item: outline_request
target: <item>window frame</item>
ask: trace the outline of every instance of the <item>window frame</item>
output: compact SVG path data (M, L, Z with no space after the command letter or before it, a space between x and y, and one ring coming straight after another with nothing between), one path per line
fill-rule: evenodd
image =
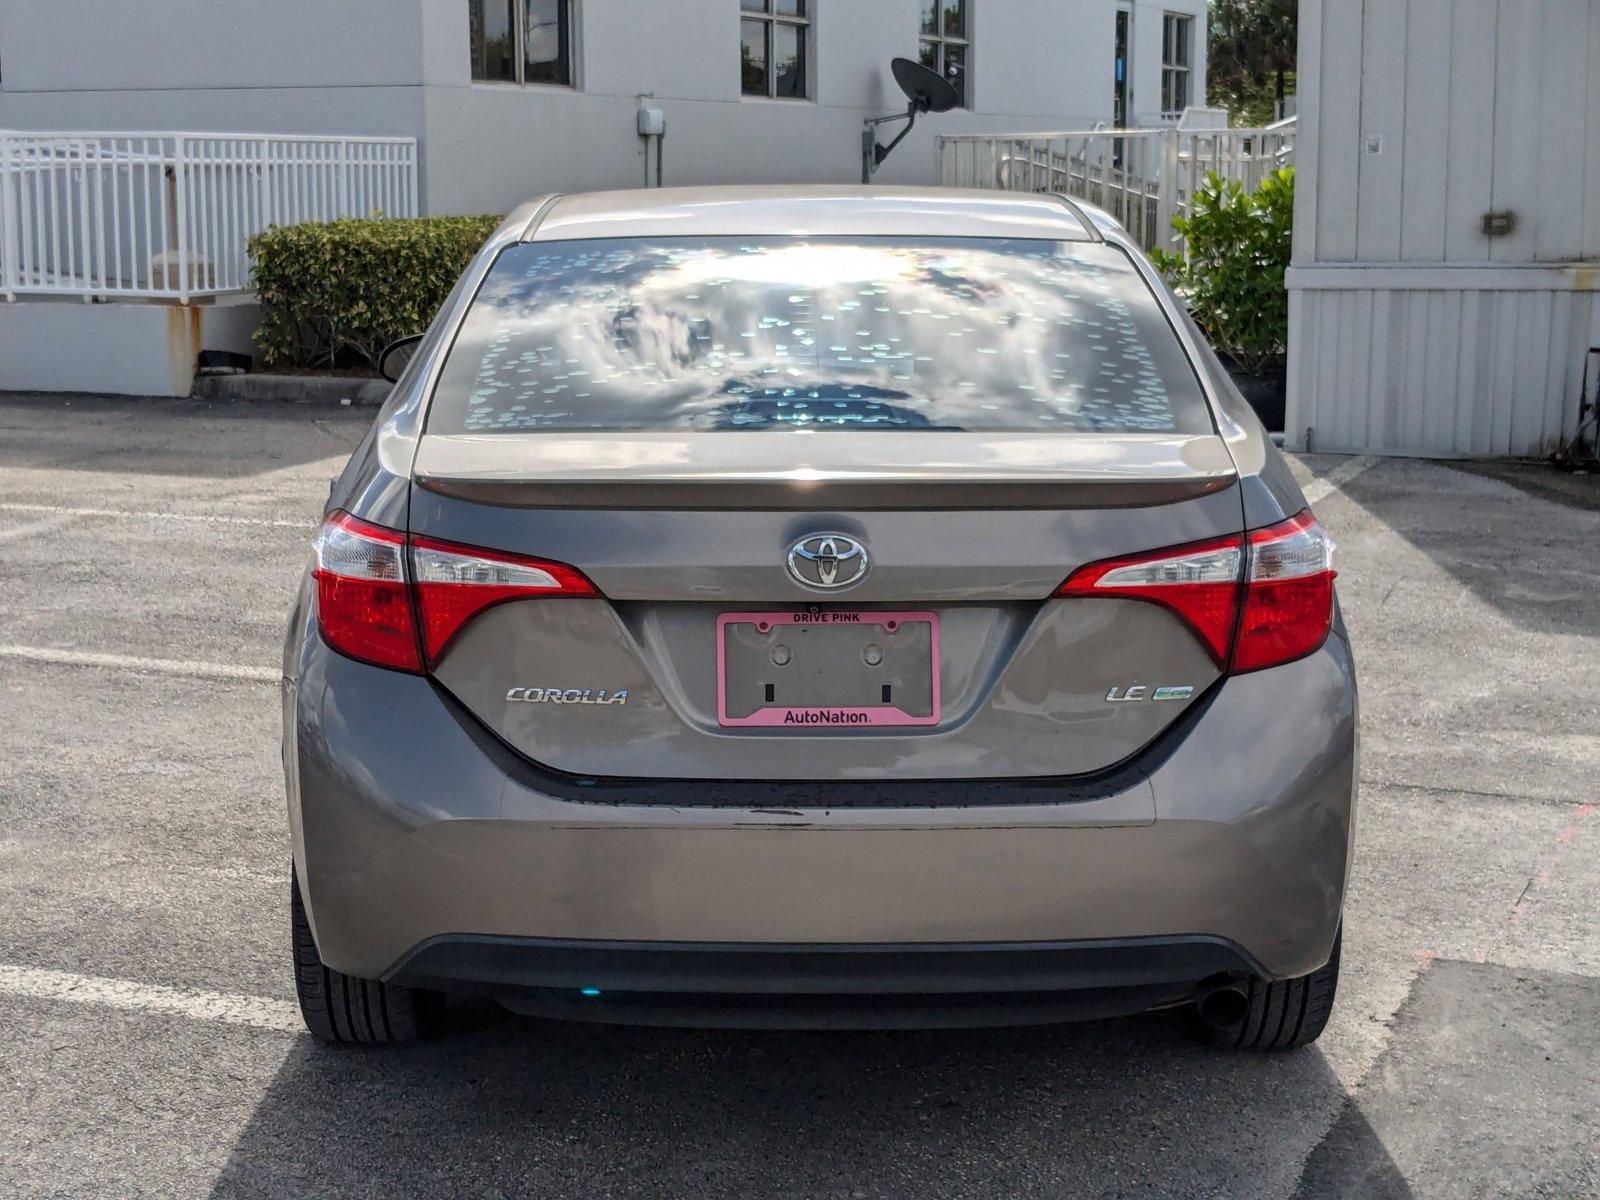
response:
M739 93L741 100L769 100L793 103L815 103L814 80L815 44L814 29L816 0L801 0L802 14L785 14L777 11L776 0L761 0L763 7L759 10L747 9L742 2L739 9L741 59L740 64ZM775 32L780 25L796 28L800 41L802 64L801 76L802 94L798 96L777 95L778 70L775 58ZM765 90L761 92L746 91L744 87L742 49L745 22L759 23L763 29L766 60L764 67Z
M1192 82L1193 78L1195 18L1193 14L1164 10L1162 36L1161 111L1163 118L1172 119L1181 117L1184 110L1193 105ZM1174 106L1169 103L1181 88L1182 103ZM1181 57L1177 52L1181 44Z
M930 35L921 29L921 9L919 4L917 37L918 61L921 61L921 50L928 45L936 46L936 64L933 69L943 77L948 78L945 72L946 46L955 46L963 49L965 62L958 108L973 112L972 78L973 74L974 16L975 0L958 0L964 12L965 36L950 35L944 32L941 21L936 20L936 31ZM945 0L934 0L937 14L941 17Z
M579 0L556 0L560 6L558 20L565 17L566 33L566 82L527 79L527 9L525 0L511 0L514 16L512 23L513 57L516 79L487 78L476 75L478 64L473 45L472 24L477 13L482 13L486 21L488 5L505 0L468 0L468 33L469 75L471 85L482 86L579 90Z

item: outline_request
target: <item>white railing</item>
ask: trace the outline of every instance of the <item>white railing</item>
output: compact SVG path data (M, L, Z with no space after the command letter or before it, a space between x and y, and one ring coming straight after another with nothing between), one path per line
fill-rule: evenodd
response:
M352 216L416 216L418 208L417 149L415 139L190 133L47 133L0 131L0 299L37 296L188 301L246 292L249 286L248 238L271 226Z
M1172 218L1189 213L1190 200L1211 171L1253 190L1271 170L1293 163L1295 122L1291 120L1262 129L1191 130L1175 128L1077 131L1049 133L942 136L938 138L942 181L947 186L1062 193L1108 211L1145 248L1181 249L1181 241L1172 230Z

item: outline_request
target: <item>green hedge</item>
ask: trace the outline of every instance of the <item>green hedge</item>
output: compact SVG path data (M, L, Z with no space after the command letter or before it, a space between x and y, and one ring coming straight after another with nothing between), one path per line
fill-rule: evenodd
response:
M381 350L394 339L423 331L476 251L502 220L497 215L406 219L353 219L270 228L249 241L254 283L264 316L255 337L265 365L336 366L366 363L375 367Z
M1292 167L1271 172L1254 192L1246 192L1238 181L1224 181L1212 172L1193 197L1190 216L1173 220L1173 226L1186 240L1182 256L1158 250L1152 256L1190 306L1191 313L1217 349L1249 373L1282 363L1288 340L1288 300L1284 277L1291 256L1295 175Z

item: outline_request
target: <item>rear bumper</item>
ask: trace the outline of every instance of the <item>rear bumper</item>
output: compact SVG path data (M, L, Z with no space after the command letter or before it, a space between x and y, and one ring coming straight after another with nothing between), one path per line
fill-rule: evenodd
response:
M981 982L967 991L1016 990L1006 982L1017 962L1037 973L1048 957L1004 958L1042 944L1067 953L1062 943L1125 943L1124 964L1171 942L1225 948L1239 966L1204 970L1190 979L1156 979L1151 1007L1175 987L1238 968L1274 978L1305 974L1326 962L1341 914L1352 836L1356 761L1355 689L1347 645L1338 637L1301 662L1229 680L1193 729L1153 770L1127 772L1113 788L1090 796L1064 789L1035 803L837 808L794 806L791 786L782 807L754 784L747 806L673 807L659 804L596 803L542 793L487 753L426 680L359 665L326 650L312 631L297 655L297 683L285 683L285 755L295 855L309 916L324 961L357 976L419 980L446 986L566 987L586 973L603 989L684 991L660 986L664 963L756 978L768 973L781 990L806 992L804 981L825 968L846 971L855 990L908 994L926 992L931 960L948 976ZM1095 971L1081 958L1033 991L1097 991ZM717 954L713 964L695 958L641 959L676 947ZM534 947L515 955L526 978L505 978L506 946ZM579 962L566 953L576 944L593 950Z
M1011 1024L1125 1014L1193 1000L1196 981L1260 972L1242 951L1219 940L1201 938L988 945L774 945L590 942L445 935L419 946L388 974L389 981L455 993L488 994L515 1010L623 1023L880 1027L903 1025Z

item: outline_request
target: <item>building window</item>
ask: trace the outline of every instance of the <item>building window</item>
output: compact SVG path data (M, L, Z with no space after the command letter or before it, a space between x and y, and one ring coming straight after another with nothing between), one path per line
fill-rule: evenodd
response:
M1161 102L1162 114L1169 116L1179 116L1191 103L1190 85L1194 18L1186 15L1166 13L1163 17L1162 83Z
M741 90L744 95L791 99L808 99L808 42L811 31L809 11L811 0L741 0Z
M923 65L943 75L955 89L960 107L968 107L967 74L971 43L967 0L921 0L920 60Z
M572 0L468 0L472 79L523 84L535 83L571 86L573 81L572 56Z

